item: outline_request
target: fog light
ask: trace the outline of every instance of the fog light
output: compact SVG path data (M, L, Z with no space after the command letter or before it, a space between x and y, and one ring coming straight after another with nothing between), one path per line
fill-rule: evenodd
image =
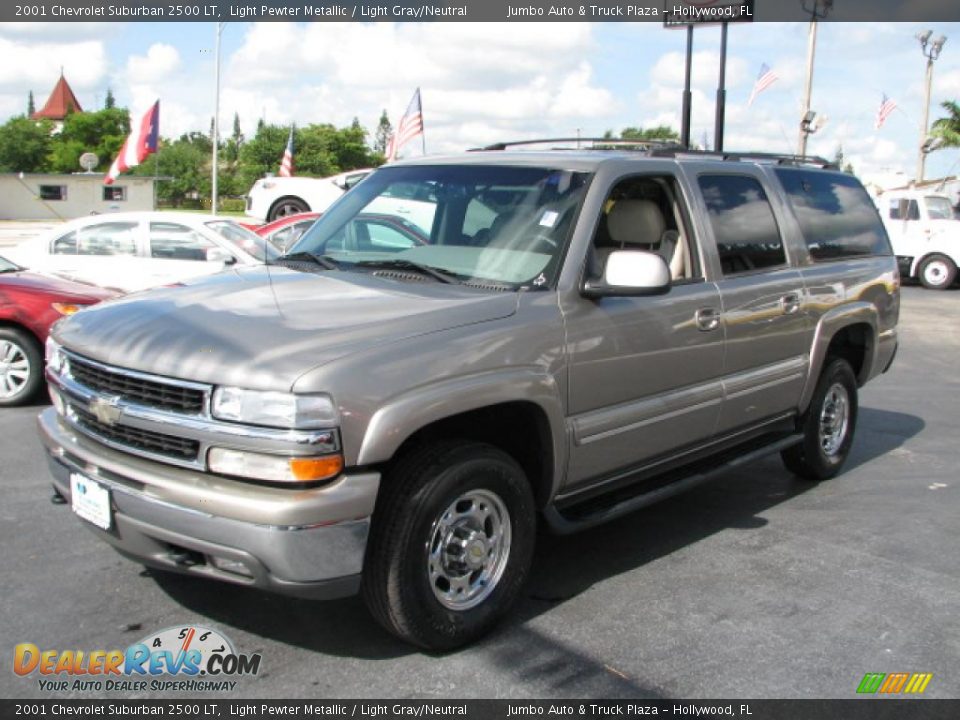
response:
M242 561L235 560L214 556L209 556L209 560L214 567L222 571L247 577L253 577L253 574Z
M314 457L288 457L271 455L221 448L211 448L208 457L208 463L211 471L221 474L279 482L314 482L332 478L339 474L343 467L342 455L333 455Z

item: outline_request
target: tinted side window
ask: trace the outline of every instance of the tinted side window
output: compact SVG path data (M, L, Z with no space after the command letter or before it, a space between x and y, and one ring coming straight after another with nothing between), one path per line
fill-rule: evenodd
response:
M81 255L116 256L133 256L137 255L136 240L137 222L107 222L101 224L91 225L78 230L77 253Z
M868 255L891 254L889 242L877 212L866 191L856 178L846 174L782 168L774 171L784 188L798 221L805 241L814 260L828 260ZM917 209L901 205L897 210L900 218L913 216Z
M767 196L758 181L751 177L734 175L701 175L698 180L708 211L719 253L722 270L725 275L753 271L785 264L786 258L782 239Z

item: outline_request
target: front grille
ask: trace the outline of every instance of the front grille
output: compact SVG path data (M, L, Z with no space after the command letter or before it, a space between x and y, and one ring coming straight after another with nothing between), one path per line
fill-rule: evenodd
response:
M93 390L107 395L118 396L129 402L160 409L189 414L201 414L204 408L204 392L200 389L146 379L112 370L71 355L69 360L71 376L79 383Z
M107 425L99 421L95 416L76 404L70 403L70 412L76 419L77 424L83 429L103 439L134 449L181 460L193 461L197 459L199 448L199 442L192 440L120 425Z

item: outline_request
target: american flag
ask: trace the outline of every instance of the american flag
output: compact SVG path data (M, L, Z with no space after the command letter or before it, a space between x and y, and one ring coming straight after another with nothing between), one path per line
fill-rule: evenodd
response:
M891 113L895 110L897 106L896 102L891 99L885 94L883 94L881 103L877 113L875 127L879 130L883 125Z
M287 144L281 162L279 172L279 176L284 177L291 177L294 173L294 163L293 159L294 147L294 127L291 126Z
M757 96L768 88L780 78L765 62L760 66L760 71L748 101L748 107L751 106Z
M158 99L142 118L140 124L131 131L113 162L103 183L109 185L122 173L140 164L151 154L157 151L159 134L159 101Z
M412 139L424 133L422 106L420 92L420 88L417 88L402 118L396 131L388 143L386 158L388 162L394 160L399 150Z

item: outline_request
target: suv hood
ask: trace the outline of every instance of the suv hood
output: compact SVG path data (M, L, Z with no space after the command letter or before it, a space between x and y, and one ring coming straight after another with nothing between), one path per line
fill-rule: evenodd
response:
M274 266L234 270L172 287L140 293L82 312L58 324L53 336L71 351L112 365L182 379L260 389L288 390L303 373L362 349L457 327L506 317L516 312L518 293L497 293L428 281L403 283L359 273L332 271L305 273Z

